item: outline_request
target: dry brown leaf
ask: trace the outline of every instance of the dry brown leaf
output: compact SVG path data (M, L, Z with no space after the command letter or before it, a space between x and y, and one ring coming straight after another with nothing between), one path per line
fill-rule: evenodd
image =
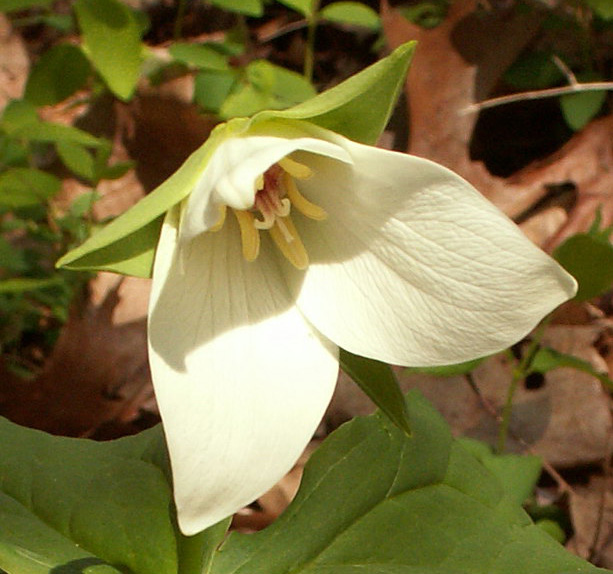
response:
M567 544L568 548L584 558L591 560L595 565L605 568L613 569L613 492L611 477L595 476L590 479L588 486L576 487L570 497L570 513L575 535Z

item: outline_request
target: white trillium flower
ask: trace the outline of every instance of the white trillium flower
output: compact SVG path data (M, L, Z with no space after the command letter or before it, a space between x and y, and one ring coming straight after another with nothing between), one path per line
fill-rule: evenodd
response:
M430 366L460 362L500 351L525 336L544 315L575 294L576 282L554 261L525 238L518 228L462 178L429 160L359 144L311 124L275 122L227 138L214 151L189 197L166 216L155 259L149 319L150 365L170 453L179 523L184 534L192 535L240 509L271 487L290 469L313 434L331 398L337 377L339 346L353 353L398 365Z

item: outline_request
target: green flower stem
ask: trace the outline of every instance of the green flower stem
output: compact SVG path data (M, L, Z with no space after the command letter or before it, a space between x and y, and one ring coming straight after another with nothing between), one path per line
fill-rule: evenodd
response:
M173 39L176 41L180 39L182 35L182 29L185 13L187 1L185 0L178 0L177 13L174 24L173 31Z
M515 366L513 370L511 383L508 388L506 400L503 408L501 422L498 431L497 452L502 455L505 451L508 437L513 405L513 399L519 382L525 379L530 372L533 360L540 346L545 330L551 319L551 314L542 321L534 332L527 349L523 354L521 359ZM514 360L510 350L507 354Z
M313 0L311 13L307 18L307 39L305 51L304 70L304 75L311 83L313 79L314 63L315 39L316 30L319 18L318 12L319 8L320 0Z

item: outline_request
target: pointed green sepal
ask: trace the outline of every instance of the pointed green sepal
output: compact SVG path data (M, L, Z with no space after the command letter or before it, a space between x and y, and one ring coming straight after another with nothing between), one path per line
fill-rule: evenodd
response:
M234 130L235 126L242 125L244 120L221 125L215 129L207 141L189 157L177 172L134 206L91 237L87 241L58 260L56 266L77 270L103 270L143 277L150 277L155 249L157 243L163 214L186 197L191 192L208 160L221 140Z
M281 118L306 121L335 132L355 141L367 144L374 144L387 124L402 88L417 42L409 42L400 46L388 56L334 87L307 101L286 110L261 112L253 118L254 123L261 121Z

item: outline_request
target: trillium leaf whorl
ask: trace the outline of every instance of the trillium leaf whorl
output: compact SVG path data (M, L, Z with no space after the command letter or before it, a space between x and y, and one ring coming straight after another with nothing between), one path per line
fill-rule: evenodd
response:
M528 333L542 317L575 293L575 281L549 257L529 242L515 225L460 177L433 162L360 144L304 121L253 122L243 133L223 140L211 155L189 197L167 214L156 255L149 318L149 341L152 376L169 446L180 527L187 534L196 533L251 502L287 472L308 442L326 408L336 382L339 346L355 354L401 365L428 366L460 362L502 350Z

